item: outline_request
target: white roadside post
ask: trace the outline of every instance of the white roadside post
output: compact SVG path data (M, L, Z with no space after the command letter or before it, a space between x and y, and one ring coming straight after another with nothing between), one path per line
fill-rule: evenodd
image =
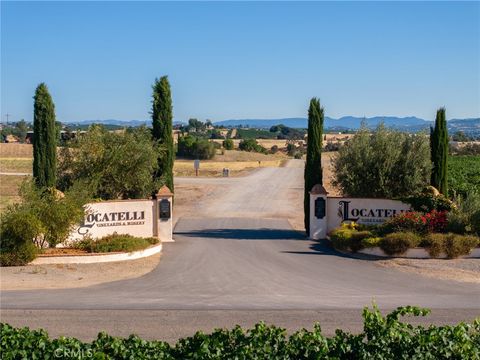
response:
M157 236L161 242L174 242L172 235L173 231L173 194L168 187L164 185L160 189L156 195L156 222L157 226L156 230Z
M322 185L316 183L310 192L310 239L317 240L321 239L325 239L327 235L327 197L328 193Z

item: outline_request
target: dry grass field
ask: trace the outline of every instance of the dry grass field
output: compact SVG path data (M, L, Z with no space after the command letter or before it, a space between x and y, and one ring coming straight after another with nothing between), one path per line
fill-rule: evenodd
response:
M25 176L18 176L0 175L0 212L6 207L11 204L19 200L18 191L20 186L22 182L25 178Z
M0 157L0 172L7 173L16 173L14 172L23 173L32 173L32 164L33 158L4 158Z
M267 139L257 139L257 143L262 146L269 150L272 146L276 145L279 149L283 149L286 148L287 142L287 140ZM232 139L234 143L234 147L237 149L241 140L239 139ZM213 139L215 140L210 140L221 144L222 144L224 140L220 139Z
M33 158L33 149L32 145L28 144L3 143L0 143L0 158Z
M268 160L266 161L237 161L233 162L215 161L201 161L200 163L199 176L218 177L223 176L223 169L227 167L230 171L230 176L242 176L255 169L262 167L277 167L282 166L285 160ZM174 166L174 176L195 176L194 165L193 160L176 160Z
M255 169L261 167L278 167L282 166L288 158L286 155L280 153L274 154L265 154L232 150L225 150L223 154L219 153L211 160L201 160L200 165L199 176L218 177L223 176L223 169L227 167L230 171L230 176L242 176ZM174 164L174 176L195 176L194 165L194 160L187 160L177 159Z

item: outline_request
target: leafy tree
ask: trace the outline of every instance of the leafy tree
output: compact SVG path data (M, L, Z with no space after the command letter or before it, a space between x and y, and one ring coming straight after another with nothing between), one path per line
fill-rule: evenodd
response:
M209 138L212 139L224 139L225 137L219 130L214 128L214 129L207 131L209 132L206 132L210 134Z
M275 133L277 133L285 131L284 129L288 129L285 125L281 124L277 124L279 125L274 125L270 127L269 131Z
M311 98L308 114L308 134L306 159L304 177L305 186L304 191L304 212L305 216L304 220L306 233L309 235L310 217L310 192L314 185L319 184L323 184L321 159L323 126L324 122L324 109L320 105L320 101L316 98Z
M154 177L158 169L158 158L163 159L167 152L157 142L152 141L150 130L144 127L132 128L120 133L107 131L104 127L95 124L89 128L87 132L67 142L68 147L64 147L60 152L59 165L59 177L58 186L63 191L69 189L74 182L82 180L90 183L94 191L94 196L106 200L116 199L143 198L149 197L159 186L159 180Z
M19 142L24 143L26 139L27 133L31 128L31 124L28 123L23 119L15 123L4 124L4 125L0 131L0 135L4 140L8 135L12 135L18 138Z
M32 180L27 180L22 183L20 190L21 201L8 207L1 215L0 235L2 239L2 247L0 251L0 265L23 265L34 259L39 249L48 246L52 247L66 240L73 227L83 219L85 213L83 207L90 198L90 189L83 184L77 182L64 194L52 188L39 188Z
M206 130L206 128L207 124L195 118L191 118L190 120L189 118L188 124L187 131L192 132L202 132Z
M239 144L239 150L250 152L255 152L266 153L268 152L265 148L258 144L256 140L252 138L248 138L248 139L241 140Z
M29 130L29 127L25 120L23 119L16 123L16 126L17 132L20 142L22 142L22 144L25 140L27 135L27 131Z
M364 126L343 146L339 149L338 153L333 159L334 180L333 184L339 188L345 195L357 197L388 198L401 198L408 197L422 191L429 181L431 166L428 139L424 134L410 134L388 129L382 124L371 133L369 129Z
M56 148L57 144L55 118L55 111L54 104L45 83L40 83L36 89L34 97L34 126L33 149L33 173L36 183L39 187L54 187L56 180Z
M163 154L158 153L158 167L154 177L160 180L161 184L165 184L170 189L172 193L174 192L173 171L174 155L174 145L172 129L173 113L170 85L167 76L164 76L159 79L155 79L153 87L152 115L153 131L153 138L165 149Z
M215 153L215 148L214 143L207 141L209 140L196 138L190 135L186 135L188 136L183 136L178 139L178 155L183 157L195 159L210 159L214 157Z
M234 148L234 143L232 139L225 139L223 142L223 147L227 150L233 150Z
M462 131L458 131L452 135L452 140L458 142L466 142L474 140L468 136Z
M92 191L88 182L82 181L77 181L63 194L56 189L48 188L37 188L27 181L22 184L20 194L22 201L20 206L28 210L40 224L41 234L34 239L35 243L42 248L46 246L53 247L60 243L64 242L67 238L74 226L82 221L85 214L84 205L91 199Z
M435 124L435 128L431 128L430 135L431 159L433 166L431 176L431 185L438 189L443 195L448 195L448 134L447 123L445 113L445 108L441 108L437 110Z

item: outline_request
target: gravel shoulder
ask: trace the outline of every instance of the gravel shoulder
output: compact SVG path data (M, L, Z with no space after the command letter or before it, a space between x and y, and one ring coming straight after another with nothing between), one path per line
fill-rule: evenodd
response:
M73 264L39 265L31 265L15 267L0 267L0 287L1 291L10 290L55 289L60 289L86 287L114 281L136 278L144 275L156 268L160 260L160 253L149 257L135 260L108 263L90 264Z
M432 278L447 280L451 280L476 284L480 284L480 259L452 259L448 260L444 259L399 259L379 260L376 264L381 267L395 269L404 272L413 273Z

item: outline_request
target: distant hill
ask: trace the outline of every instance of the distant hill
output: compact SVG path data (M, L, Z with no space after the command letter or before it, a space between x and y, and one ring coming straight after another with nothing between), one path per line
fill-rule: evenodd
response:
M325 117L325 128L327 129L339 131L359 129L363 120L371 128L375 127L382 122L388 127L394 128L406 131L417 131L429 128L434 122L413 116L409 117L377 116L368 118L349 116L345 116L338 119ZM269 129L271 126L281 124L294 128L307 128L307 118L289 118L267 119L254 119L232 119L214 122L215 125L230 127L238 127L238 126ZM107 119L105 120L85 120L77 122L65 122L65 124L85 127L95 123L113 126L128 127L132 127L144 125L151 126L151 120L125 120ZM467 119L452 119L448 121L448 127L450 132L462 131L476 136L480 136L480 118L469 118ZM180 121L174 121L174 123L183 123Z
M96 119L98 120L84 120L75 122L71 121L66 121L62 123L72 126L86 126L94 124L111 125L126 127L134 127L151 124L151 120L124 120L108 119L102 120Z
M381 116L366 118L360 117L347 116L336 119L325 116L325 128L334 129L359 129L363 120L368 127L376 127L382 122L388 127L396 128L407 131L415 131L429 128L434 122L415 117L403 117ZM278 119L236 119L220 121L214 123L215 125L228 126L239 126L261 128L269 128L274 125L282 124L286 126L297 128L307 128L307 118L280 118ZM472 118L470 119L453 119L448 121L449 130L457 131L461 130L474 131L480 131L480 118Z

